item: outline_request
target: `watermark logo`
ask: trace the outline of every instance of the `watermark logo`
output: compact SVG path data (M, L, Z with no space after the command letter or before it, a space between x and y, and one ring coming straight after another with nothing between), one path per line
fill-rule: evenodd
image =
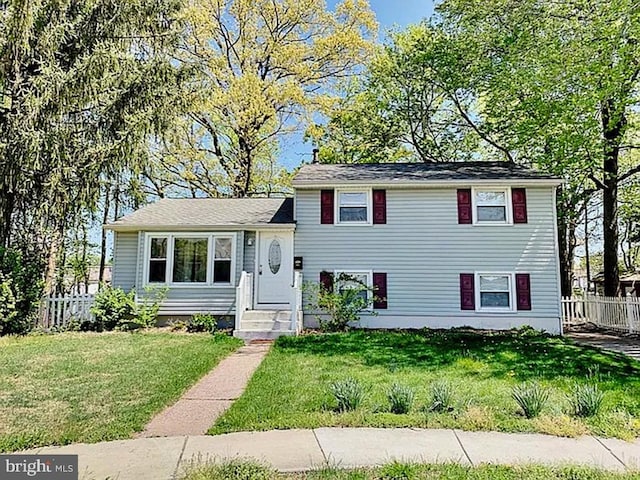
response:
M0 455L0 480L25 480L29 479L42 480L78 480L78 455L18 455Z

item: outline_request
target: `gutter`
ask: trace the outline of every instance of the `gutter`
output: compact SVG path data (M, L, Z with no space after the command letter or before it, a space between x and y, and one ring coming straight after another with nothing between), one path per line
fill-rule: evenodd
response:
M402 181L398 181L390 180L386 183L367 180L333 181L318 182L314 181L293 181L292 186L297 189L318 189L325 188L329 189L339 187L366 186L374 188L413 188L420 187L424 188L447 187L461 187L477 185L496 186L558 186L566 182L561 179L517 179L496 179L492 180L482 179L456 180Z
M294 231L296 227L296 223L280 224L267 224L227 225L202 225L198 224L188 225L165 225L155 224L151 225L147 224L123 224L111 223L102 225L102 229L120 232L136 232L141 231L150 232L157 231L168 232L209 231L238 231L257 230L262 231L266 230L287 231Z

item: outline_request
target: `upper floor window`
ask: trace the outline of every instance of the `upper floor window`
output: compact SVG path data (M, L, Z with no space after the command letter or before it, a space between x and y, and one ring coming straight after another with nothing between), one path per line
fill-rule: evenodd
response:
M366 190L337 190L337 213L338 223L343 224L367 224L371 223L370 218L371 211L370 202L370 191Z
M509 204L509 188L503 189L474 189L473 193L474 207L474 224L506 224L511 223Z

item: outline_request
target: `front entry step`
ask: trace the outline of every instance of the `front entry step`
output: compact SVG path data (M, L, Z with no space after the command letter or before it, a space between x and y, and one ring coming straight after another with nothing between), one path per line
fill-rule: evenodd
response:
M244 330L236 330L232 333L234 337L239 338L248 342L255 340L274 340L282 336L291 336L295 335L295 332L291 330L279 330L275 331L253 330Z
M295 335L295 331L291 330L291 310L248 310L243 313L240 323L240 328L234 331L233 335L246 341L255 340L270 340L275 339L281 336L290 336Z

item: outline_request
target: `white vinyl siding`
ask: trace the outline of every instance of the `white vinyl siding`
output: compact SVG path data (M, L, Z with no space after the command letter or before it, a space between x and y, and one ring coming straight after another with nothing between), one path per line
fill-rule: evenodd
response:
M295 236L295 255L304 257L304 280L317 282L321 270L371 270L385 272L394 280L388 284L387 293L394 303L376 317L366 318L363 324L394 327L470 325L482 328L509 328L525 323L554 332L559 330L560 304L554 226L554 196L552 187L527 187L528 223L489 228L458 224L456 188L387 189L387 224L364 229L357 226L333 226L320 224L320 190L297 190L297 226ZM459 275L466 272L510 272L530 274L532 310L497 314L460 310L460 294Z
M115 287L119 287L128 292L135 287L138 257L138 232L114 232L114 239L112 285Z

